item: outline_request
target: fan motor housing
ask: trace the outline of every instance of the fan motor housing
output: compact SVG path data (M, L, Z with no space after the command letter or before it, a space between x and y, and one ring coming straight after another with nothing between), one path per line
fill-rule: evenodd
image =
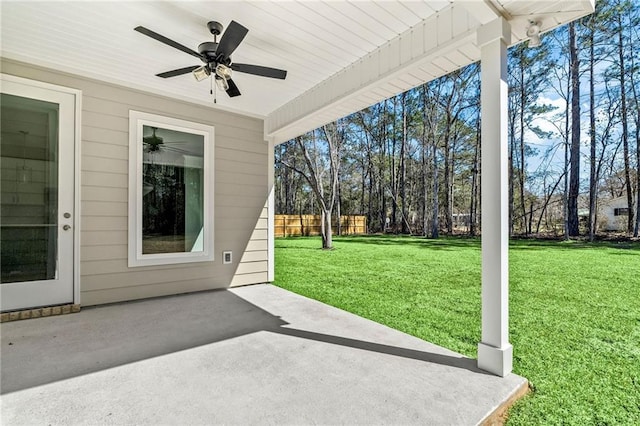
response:
M231 58L226 58L221 54L216 55L218 44L217 42L202 42L198 47L198 52L203 55L207 58L206 62L203 58L203 62L218 64L230 65L231 61Z
M211 58L215 57L215 54L218 47L218 43L214 42L202 42L198 47L198 52Z
M215 64L222 63L226 65L229 65L231 61L230 58L224 59L222 55L215 55L218 47L218 42L202 42L198 47L198 52L206 57L206 62L203 58L203 62L211 64Z

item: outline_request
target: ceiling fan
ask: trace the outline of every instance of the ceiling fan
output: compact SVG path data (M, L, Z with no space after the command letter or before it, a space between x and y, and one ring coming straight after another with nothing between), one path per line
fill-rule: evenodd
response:
M157 134L158 128L151 126L144 126L145 133L148 133L148 128L151 128L152 134L143 137L143 152L146 154L151 154L159 152L168 152L185 155L198 155L199 153L197 148L196 148L186 140L177 140L171 137L166 138Z
M165 44L200 59L205 65L186 67L156 74L159 78L167 78L192 73L197 81L201 81L213 74L217 85L231 97L239 96L241 93L231 77L233 71L271 78L286 79L287 71L263 66L232 62L231 55L243 40L248 32L247 28L232 20L218 43L217 36L223 32L223 27L219 22L211 21L207 23L207 27L214 37L214 42L202 42L198 47L198 52L144 27L138 25L134 30Z
M143 141L145 152L152 152L159 151L161 147L164 143L162 137L156 135L157 127L151 127L153 135L143 137Z

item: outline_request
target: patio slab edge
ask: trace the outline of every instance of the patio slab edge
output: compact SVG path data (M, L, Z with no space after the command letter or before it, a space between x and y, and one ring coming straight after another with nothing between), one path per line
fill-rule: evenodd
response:
M508 410L518 401L523 398L531 392L529 382L525 380L525 381L488 414L479 424L481 426L493 426L504 425L508 416Z

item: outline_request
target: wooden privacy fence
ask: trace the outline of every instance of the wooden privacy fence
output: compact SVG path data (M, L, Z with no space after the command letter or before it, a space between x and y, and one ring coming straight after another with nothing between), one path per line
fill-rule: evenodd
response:
M275 237L310 235L321 235L321 215L275 215L274 226ZM341 216L340 220L341 226L341 235L367 234L367 229L366 216ZM332 220L332 229L334 234L337 234L337 219Z

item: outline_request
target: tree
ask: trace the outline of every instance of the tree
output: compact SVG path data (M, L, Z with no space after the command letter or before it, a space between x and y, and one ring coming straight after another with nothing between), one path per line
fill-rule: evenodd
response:
M320 204L322 223L321 229L323 249L332 249L332 212L336 202L339 178L340 149L344 136L344 131L338 123L331 123L321 128L321 136L316 129L305 137L299 137L295 139L297 147L304 157L304 168L296 166L280 159L286 167L295 171L306 179ZM322 142L326 142L326 148L320 147ZM306 148L308 142L310 147Z
M635 223L633 233L633 237L638 237L640 233L640 98L639 100L640 89L637 87L639 82L636 80L635 75L638 71L638 65L635 64L634 56L632 54L631 67L632 71L630 79L633 97L633 106L635 109L635 127L636 149L636 208Z
M635 110L635 127L636 149L636 206L635 223L633 233L634 238L640 236L640 97L640 80L636 78L639 71L640 73L640 65L636 61L636 54L632 53L630 56L631 60L630 74L631 92L633 96L633 107ZM640 32L638 28L640 25L640 8L636 8L629 27L633 37L630 44L632 50L640 40Z
M568 236L579 236L578 204L580 164L580 85L579 67L578 50L576 41L575 22L570 22L569 27L570 67L571 95L571 134L570 157L570 170L568 202Z
M540 115L552 111L552 107L538 104L537 100L540 94L549 87L550 70L554 69L554 65L550 58L549 42L545 36L543 40L543 45L537 48L530 48L525 44L514 46L509 52L509 143L510 147L509 164L510 186L509 191L510 233L513 234L515 220L520 226L520 230L526 234L530 234L532 225L528 214L533 206L527 207L527 158L537 152L526 143L526 135L531 132L542 139L549 136L532 122ZM516 209L516 196L518 201L518 209ZM516 184L518 192L516 195Z
M599 199L631 195L637 200L640 189L640 120L637 46L640 42L640 3L626 0L598 1L596 15L546 33L536 50L520 44L509 49L510 230L523 233L551 232L568 238L579 234L578 197L589 193L589 238L596 238ZM299 142L293 141L276 148L276 207L278 211L307 213L327 206L333 215L365 214L370 232L409 232L434 237L455 232L458 219L466 219L470 235L476 234L480 216L480 133L478 64L474 64L378 103L303 137L305 148L321 184L314 187L307 160ZM634 232L640 232L640 205L633 205ZM590 136L588 146L581 152L581 130ZM586 166L588 179L579 180L582 163ZM305 171L309 179L283 164ZM585 96L581 99L580 83L585 84ZM339 152L332 166L331 153ZM337 182L334 196L332 189L334 178ZM551 103L560 109L555 114ZM337 143L330 148L328 140Z
M589 240L593 242L596 231L596 213L597 203L596 203L598 179L596 173L596 128L595 105L595 34L596 30L595 25L595 20L596 14L594 13L589 18L587 24L589 28L588 44L589 52L589 94L590 98L589 119L590 155L589 202L589 216L588 220L589 232Z
M617 48L618 52L620 89L621 109L622 138L624 162L624 171L626 194L628 209L628 218L627 231L632 233L633 225L633 218L634 216L632 207L633 203L633 190L631 185L630 166L630 159L628 135L628 112L626 95L626 77L625 58L623 32L622 17L622 10L619 10L616 17L618 41ZM622 9L622 2L618 1L617 7Z
M406 157L408 141L407 104L407 93L403 92L401 96L402 124L402 134L400 154L399 187L401 206L402 223L401 228L403 234L410 233L407 218L407 204L406 181L407 177L406 170Z

